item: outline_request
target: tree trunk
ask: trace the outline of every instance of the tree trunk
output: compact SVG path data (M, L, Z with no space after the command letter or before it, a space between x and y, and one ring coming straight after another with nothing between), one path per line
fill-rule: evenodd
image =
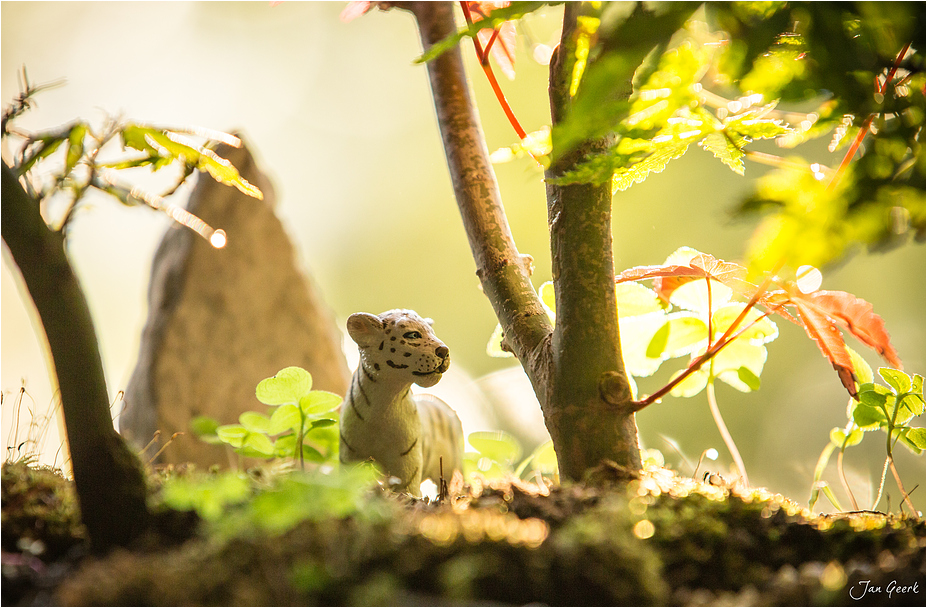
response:
M75 484L83 522L87 528L93 549L100 552L129 543L147 527L149 518L146 503L146 483L139 462L113 428L101 358L89 309L76 277L67 259L62 234L49 230L41 216L38 203L29 197L10 168L4 162L2 178L2 237L19 269L39 314L50 348L60 391Z
M457 46L427 64L428 72L451 178L481 283L503 328L506 342L524 366L541 404L564 478L580 480L587 470L609 459L635 475L641 464L629 387L621 359L615 303L610 221L611 194L608 186L548 186L549 216L557 310L557 326L552 328L529 280L530 260L517 252L506 221L499 192L465 74L460 50ZM416 16L424 50L456 31L451 3L417 3L406 4ZM566 84L555 80L551 86L562 99ZM552 171L564 171L563 163Z

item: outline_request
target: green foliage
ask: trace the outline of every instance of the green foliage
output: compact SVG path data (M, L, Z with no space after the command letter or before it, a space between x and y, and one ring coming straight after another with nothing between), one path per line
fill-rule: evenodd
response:
M542 148L555 167L565 159L564 170L547 179L553 183L610 183L617 192L658 173L697 144L740 175L745 175L747 158L777 167L762 179L738 209L739 215L764 215L746 254L753 269L825 265L852 253L856 246L888 247L925 234L925 156L922 134L925 122L924 11L915 3L858 3L846 6L832 3L709 3L703 11L685 2L659 5L608 3L585 5L562 60L569 75L570 104ZM757 140L774 139L781 148L791 148L823 136L831 136L830 151L847 148L846 161L828 166L814 158L785 158L752 149ZM522 153L530 141L499 152L494 158L505 160ZM574 162L573 153L584 142L605 142ZM868 136L861 156L850 164L862 138Z
M219 535L235 536L251 530L274 534L283 533L303 521L317 521L330 518L342 518L357 512L365 495L376 482L377 472L372 466L362 464L354 467L344 467L328 471L297 472L276 476L250 476L241 472L229 471L213 474L197 474L181 477L171 477L164 482L161 499L166 505L179 510L193 510L208 523L212 531Z
M918 374L911 376L894 368L881 368L877 371L888 386L875 383L871 368L855 351L849 350L854 368L854 372L859 383L858 400L851 399L847 408L848 421L845 428L836 427L830 431L830 442L823 450L815 469L809 508L813 508L818 498L819 491L823 491L834 506L839 510L843 510L823 478L824 471L833 452L837 451L841 454L849 447L857 445L862 441L866 432L880 430L886 433L886 466L882 472L882 487L888 467L893 459L893 448L899 441L915 454L922 454L927 447L927 436L924 428L910 425L914 418L923 415L925 410L924 377Z
M193 215L166 201L195 171L205 172L218 182L235 187L247 195L261 199L263 194L245 179L229 161L218 156L211 148L220 142L236 147L241 143L237 137L221 132L196 128L168 128L109 119L97 127L81 119L50 131L25 135L10 130L8 125L32 105L32 97L45 87L32 85L25 81L25 90L3 116L3 141L9 145L11 139L21 140L15 150L12 168L19 177L26 179L27 193L39 202L53 196L63 196L70 200L60 218L52 222L57 230L64 230L76 210L91 189L103 192L130 206L143 204L165 212L174 220L193 229L205 238L210 239L215 231ZM125 171L147 166L153 173L172 166L179 175L175 184L160 195L131 185L132 179L124 179ZM218 247L226 242L220 238L213 243ZM116 156L118 160L104 160Z
M702 281L693 280L675 287L666 301L655 291L635 282L616 283L616 297L622 353L626 370L630 376L648 377L657 372L665 361L682 357L697 358L705 353L710 343L714 344L728 332L736 320L738 324L734 329L743 331L732 342L714 356L712 366L704 366L673 388L672 396L689 397L700 394L712 376L743 392L757 390L767 356L766 344L779 337L776 324L754 307L738 320L745 304L727 285L715 280ZM556 319L552 283L545 283L539 289L539 296L552 322ZM669 256L663 265L685 265L700 253L693 249L684 247ZM491 356L512 356L502 345L501 327L497 327L486 349Z
M464 453L464 473L466 477L477 472L490 479L513 475L520 478L530 479L540 475L556 479L558 472L558 465L552 442L548 441L540 445L529 455L519 462L523 452L522 446L513 436L503 431L483 431L471 433L468 437L469 444L477 451Z
M879 374L889 387L871 382L860 385L859 400L852 409L852 419L861 431L882 430L889 436L889 452L894 444L899 441L915 453L920 454L925 450L925 429L918 427L913 427L909 425L913 418L924 414L925 403L923 388L924 378L917 374L912 377L899 370L888 368L879 368Z
M267 459L291 457L303 466L306 460L316 463L336 461L339 442L335 409L340 405L342 397L329 392L312 390L312 376L305 370L297 366L282 369L273 377L262 380L255 390L259 401L270 406L269 415L251 411L241 413L238 424L220 425L212 419L201 417L194 419L191 424L193 430L203 441L228 444L241 456Z

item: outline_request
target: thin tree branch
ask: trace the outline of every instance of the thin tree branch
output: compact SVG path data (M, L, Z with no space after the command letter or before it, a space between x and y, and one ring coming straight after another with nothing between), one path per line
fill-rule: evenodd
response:
M456 198L483 290L492 304L505 335L505 339L528 372L541 400L545 390L546 347L551 331L549 320L530 281L531 257L518 253L509 228L477 113L471 97L459 47L455 47L426 64L450 174ZM456 31L451 3L413 2L402 5L411 11L416 18L424 51Z

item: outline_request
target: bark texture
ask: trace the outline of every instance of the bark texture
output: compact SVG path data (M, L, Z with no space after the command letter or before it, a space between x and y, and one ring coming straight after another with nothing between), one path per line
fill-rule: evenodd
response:
M29 197L10 168L4 162L2 178L2 237L19 269L40 317L48 341L59 386L74 479L83 521L95 551L103 551L128 544L146 529L149 519L146 503L146 487L140 463L113 428L101 358L89 308L65 252L64 238L60 233L49 230L41 216L38 203Z
M552 328L529 280L529 262L517 252L506 221L499 192L465 74L459 47L453 48L427 64L439 124L455 193L483 288L505 332L505 341L524 366L541 404L564 477L576 480L604 461L613 461L634 476L641 464L629 389L621 359L615 303L610 220L611 194L608 186L548 187L549 217L557 308L557 324ZM424 50L456 31L451 3L406 3L417 19ZM557 72L551 86L552 98L563 98L566 84L559 79L561 72ZM569 163L551 169L555 176Z

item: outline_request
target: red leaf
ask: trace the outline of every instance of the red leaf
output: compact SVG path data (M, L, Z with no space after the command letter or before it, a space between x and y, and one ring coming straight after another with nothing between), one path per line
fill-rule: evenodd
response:
M837 291L818 291L807 295L803 299L809 300L811 305L848 331L859 340L880 354L889 364L898 369L902 369L902 363L891 343L882 318L873 312L872 304L847 292Z
M364 14L370 10L372 3L369 1L350 1L340 14L341 21L348 22Z
M746 268L738 264L727 262L700 252L692 258L688 265L669 264L665 265L635 267L624 271L615 277L617 283L655 278L654 289L667 302L672 292L681 285L696 279L707 277L719 281L741 295L751 299L758 287L745 280Z
M837 372L843 385L853 397L857 396L856 384L851 360L841 333L829 316L813 304L813 298L797 293L792 296L791 304L795 306L800 320L808 335L814 340L825 357L830 361Z

